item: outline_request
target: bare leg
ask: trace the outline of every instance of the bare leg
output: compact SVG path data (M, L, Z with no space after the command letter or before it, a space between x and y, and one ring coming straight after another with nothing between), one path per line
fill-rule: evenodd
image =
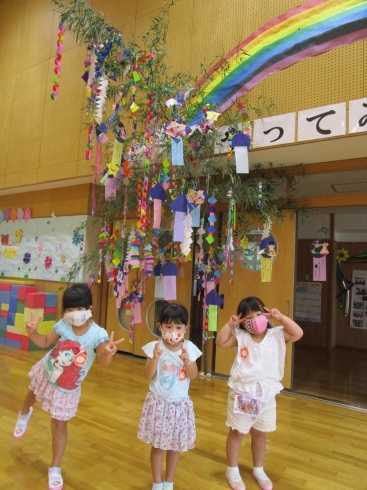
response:
M228 466L233 467L237 467L238 465L242 441L244 434L240 433L239 431L230 429L227 438L226 446L226 450Z
M53 458L52 459L51 467L61 467L61 460L65 451L66 446L67 442L67 421L62 421L52 418L51 421L52 443Z
M163 482L162 477L163 455L164 451L162 449L156 448L155 449L152 445L150 456L151 469L154 483L159 483Z
M28 414L30 407L36 402L36 398L34 392L30 390L28 390L27 394L24 400L22 407L20 411L20 415L24 415Z
M173 482L174 477L177 467L179 459L180 453L181 452L170 450L168 450L166 456L166 474L165 481L169 483Z
M251 446L253 462L253 467L263 467L265 458L266 450L266 433L257 430L252 427L250 431L251 437Z

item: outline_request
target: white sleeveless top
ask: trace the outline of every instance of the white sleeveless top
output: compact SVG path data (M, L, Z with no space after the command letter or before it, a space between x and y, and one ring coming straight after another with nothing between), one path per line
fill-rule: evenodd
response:
M284 388L280 382L284 374L284 369L286 348L283 331L283 327L277 327L268 329L266 335L260 343L253 341L250 334L246 331L237 327L233 332L238 341L237 354L231 369L228 385L235 392L248 394L250 396L264 401L273 397Z

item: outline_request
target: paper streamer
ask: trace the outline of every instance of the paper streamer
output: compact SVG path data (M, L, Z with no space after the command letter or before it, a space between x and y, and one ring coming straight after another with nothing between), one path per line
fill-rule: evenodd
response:
M216 332L217 330L217 321L218 307L214 305L209 305L208 308L208 330L211 331Z
M271 282L272 274L272 265L273 259L271 258L266 258L262 256L261 257L261 282Z
M318 257L313 257L313 281L326 281L326 258L324 255L323 257L317 258Z
M176 276L165 276L163 277L164 287L164 299L167 300L175 300L177 299L176 286Z

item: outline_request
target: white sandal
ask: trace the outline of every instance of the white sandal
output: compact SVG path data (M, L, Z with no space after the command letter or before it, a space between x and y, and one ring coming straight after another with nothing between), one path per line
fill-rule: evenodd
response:
M48 471L48 486L49 490L62 490L63 488L63 479L61 475L61 468L55 467L50 467Z
M23 415L19 414L18 417L14 431L14 437L17 439L22 438L25 433L27 429L28 422L31 416L33 411L33 407L30 407L29 412L25 415Z

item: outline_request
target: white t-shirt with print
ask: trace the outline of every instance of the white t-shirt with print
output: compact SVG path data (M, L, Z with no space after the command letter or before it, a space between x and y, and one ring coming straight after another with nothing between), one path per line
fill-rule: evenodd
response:
M186 375L184 364L179 357L183 351L180 349L174 353L165 347L161 340L160 345L163 352L158 361L156 373L150 381L149 388L151 392L158 396L168 399L179 399L187 397L189 388L190 380ZM194 362L201 356L202 352L190 341L184 339L184 346L188 353L190 361ZM142 348L147 357L153 358L153 351L157 341L154 341L147 344Z

